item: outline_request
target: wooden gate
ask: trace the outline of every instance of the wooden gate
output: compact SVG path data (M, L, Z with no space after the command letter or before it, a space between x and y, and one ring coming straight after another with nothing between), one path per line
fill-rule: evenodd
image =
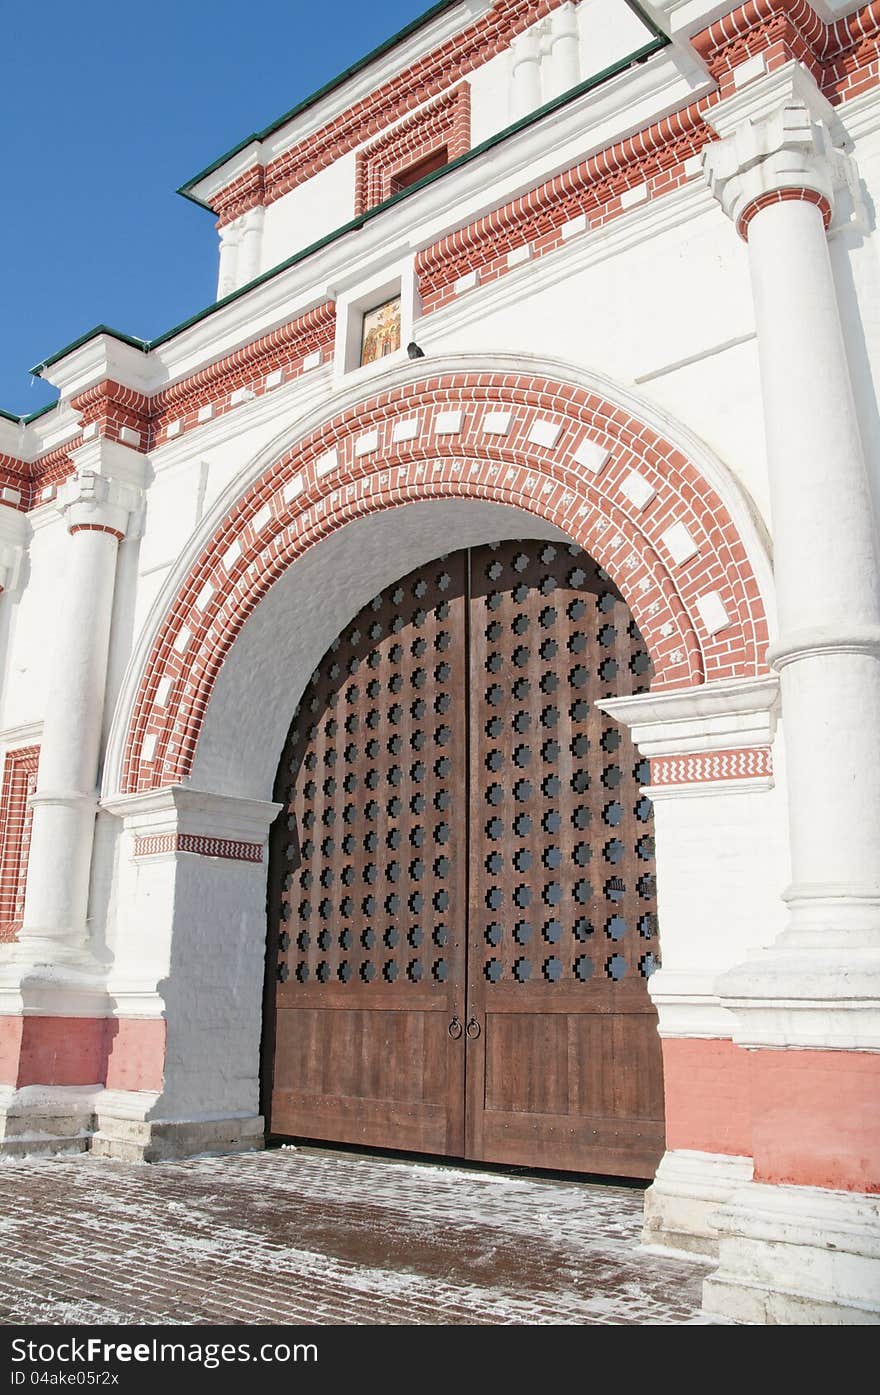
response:
M520 540L457 553L420 569L375 598L334 642L302 696L281 758L276 795L286 806L272 833L264 1088L271 1133L560 1169L651 1177L664 1144L660 1045L647 983L658 957L652 809L640 788L649 776L626 732L596 708L595 699L646 690L651 659L628 609L606 575L577 546Z

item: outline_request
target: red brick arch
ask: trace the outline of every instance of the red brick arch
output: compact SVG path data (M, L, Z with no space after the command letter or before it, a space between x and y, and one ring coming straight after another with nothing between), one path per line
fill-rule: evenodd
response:
M229 510L183 581L153 640L135 697L125 745L122 791L142 791L178 782L189 774L214 682L243 624L278 577L310 548L355 518L422 499L469 498L511 505L554 523L594 556L624 594L653 656L656 690L766 673L767 627L762 598L747 550L727 507L693 462L653 428L587 388L499 371L435 375L389 390L350 408L300 440L259 476ZM679 524L677 562L664 535Z

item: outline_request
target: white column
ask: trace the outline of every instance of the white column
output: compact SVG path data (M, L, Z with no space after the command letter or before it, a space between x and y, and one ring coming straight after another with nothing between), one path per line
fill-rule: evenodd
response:
M74 453L78 472L61 490L58 503L68 526L68 565L58 599L59 615L43 731L37 790L31 801L34 810L23 925L14 957L36 963L56 963L85 946L89 878L97 796L97 777L118 547L141 496L134 481L141 476L142 457L123 446L98 440Z
M541 30L539 26L534 26L512 40L511 47L511 69L510 112L512 120L517 120L533 111L541 105L541 83L540 74L541 52Z
M546 56L544 67L547 77L544 87L543 100L547 101L554 97L570 90L580 82L580 43L575 5L565 2L549 15L547 36L545 40Z
M262 236L266 210L262 207L255 207L244 214L241 220L242 231L237 263L237 284L241 286L247 284L259 275L261 267Z
M804 997L853 996L843 990L845 953L864 947L880 948L880 727L880 601L876 525L856 417L826 233L838 187L852 184L845 157L832 143L838 128L833 112L804 69L793 64L759 84L746 120L739 109L712 111L712 123L724 139L706 149L705 165L709 186L748 241L761 373L773 527L778 633L769 657L781 676L782 715L786 739L792 883L786 893L790 921L777 944L793 951L822 950L824 962L800 960L805 974L816 981L802 991ZM758 995L781 991L766 980ZM749 974L737 987L727 986L738 995L748 987ZM837 971L839 982L823 981L829 968ZM808 1028L803 1044L832 1044L812 1038Z
M217 299L221 299L237 288L237 265L241 230L238 219L219 229L219 265Z

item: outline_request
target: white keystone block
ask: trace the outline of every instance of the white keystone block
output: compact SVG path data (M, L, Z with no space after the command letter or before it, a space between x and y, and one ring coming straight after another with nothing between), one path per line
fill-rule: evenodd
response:
M585 214L580 214L563 224L561 228L561 236L564 242L587 231L589 227L588 221Z
M420 428L420 420L417 416L396 421L392 429L392 442L399 442L409 441L417 438Z
M532 255L532 247L530 243L525 243L510 250L507 255L507 265L510 268L520 265L530 260Z
M204 611L211 600L215 592L215 587L208 582L202 589L195 602L197 609Z
M47 502L55 498L57 491L56 485L47 485L41 492L40 496L42 501Z
M177 652L181 654L185 652L192 638L192 632L188 627L183 626L173 644L173 649Z
M358 438L355 443L354 451L357 458L374 453L378 450L379 444L379 434L378 430L372 430Z
M710 634L714 634L730 624L730 619L718 592L713 590L697 598L696 605L703 623Z
M166 429L166 439L172 439L182 433L183 427L183 421L180 419L175 419L167 424Z
M767 73L766 58L765 53L760 53L735 67L732 74L735 88L739 89Z
M455 294L460 295L473 289L478 285L479 279L478 271L474 270L457 279L454 285Z
M252 521L252 527L255 532L259 532L268 525L272 518L272 512L270 507L267 503L254 517Z
M264 386L267 391L271 390L281 385L283 378L283 370L279 369L267 374L264 380Z
M119 432L119 438L121 442L135 447L139 447L141 443L141 433L127 426L122 426Z
M555 446L562 431L562 423L550 419L536 418L528 434L528 438L531 443L549 450Z
M508 411L487 412L483 418L481 424L482 431L487 434L506 435L509 431L512 419L512 412Z
M702 153L698 153L685 160L683 168L686 176L691 177L701 174L702 170Z
M621 492L628 498L633 505L639 509L644 509L656 495L656 489L641 475L635 471L631 471L620 485Z
M98 434L98 424L93 422L86 426L83 431L83 440L89 440L94 439Z
M597 476L602 471L610 458L611 452L604 447L586 437L585 437L573 455L573 460Z
M241 556L241 548L239 542L235 540L223 556L223 566L227 571L231 570Z
M321 365L322 361L322 350L317 350L305 356L303 360L302 369L303 372L311 371Z
M661 539L675 564L679 565L697 555L699 550L698 546L688 529L683 523L678 522L672 525L661 534Z
M462 431L463 414L461 410L438 412L434 421L434 429L436 434L458 434Z
M21 492L14 488L7 486L0 489L0 500L5 503L11 504L17 506L21 500Z
M336 449L332 449L319 458L316 463L315 470L318 477L324 476L337 468L338 464L338 454Z
M157 687L155 701L156 706L164 709L167 705L168 700L173 684L173 679L167 676L161 679Z
M156 734L147 734L142 743L141 752L142 760L146 763L151 763L154 758L157 739Z
M245 387L241 387L230 393L230 405L234 406L252 400L255 395L252 389Z
M198 422L202 423L211 420L214 415L214 404L207 404L198 410L197 417Z
M643 183L624 191L621 195L621 206L625 209L635 206L647 201L648 197L648 187L647 183Z
M290 502L302 492L304 486L304 482L302 474L298 474L286 485L283 491L283 498L285 502Z

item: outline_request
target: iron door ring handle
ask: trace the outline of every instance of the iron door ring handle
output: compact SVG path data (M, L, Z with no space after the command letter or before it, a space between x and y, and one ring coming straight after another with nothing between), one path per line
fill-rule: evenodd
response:
M472 1040L477 1039L481 1033L480 1025L473 1015L467 1024L466 1031L467 1037Z
M448 1033L450 1037L456 1040L462 1036L463 1029L460 1020L454 1015L448 1026Z

